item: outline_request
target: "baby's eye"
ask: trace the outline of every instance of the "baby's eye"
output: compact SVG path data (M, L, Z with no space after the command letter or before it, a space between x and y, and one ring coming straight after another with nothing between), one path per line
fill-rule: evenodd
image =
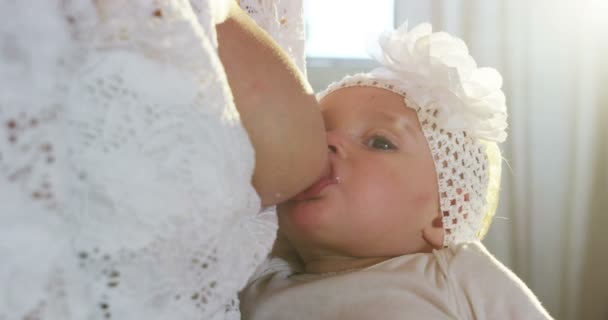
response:
M367 141L366 146L373 149L386 150L393 150L397 149L395 145L388 139L382 136L377 136L377 135L372 137Z

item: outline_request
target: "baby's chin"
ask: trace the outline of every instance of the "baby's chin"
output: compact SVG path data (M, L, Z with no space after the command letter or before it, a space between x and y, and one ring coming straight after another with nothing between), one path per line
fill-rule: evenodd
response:
M322 232L335 217L332 217L332 208L325 197L318 197L300 201L289 201L278 206L279 221L283 230L306 237L310 236L314 237L315 234Z

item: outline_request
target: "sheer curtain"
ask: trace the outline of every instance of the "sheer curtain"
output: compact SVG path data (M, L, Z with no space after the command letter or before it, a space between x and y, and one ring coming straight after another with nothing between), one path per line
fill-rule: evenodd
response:
M498 212L485 242L492 252L526 282L556 319L608 319L608 236L604 236L608 227L608 92L603 87L608 81L608 0L433 0L429 1L399 0L395 2L395 23L400 24L407 19L411 26L423 21L431 21L436 30L442 29L465 39L480 66L495 66L504 75L504 87L510 110L510 136L503 148L504 165L501 200ZM309 59L309 78L317 89L349 72L365 69L371 64L360 60L332 61Z

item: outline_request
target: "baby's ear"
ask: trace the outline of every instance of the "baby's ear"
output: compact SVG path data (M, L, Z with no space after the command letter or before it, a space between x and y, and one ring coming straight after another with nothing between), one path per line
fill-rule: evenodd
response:
M426 226L423 230L423 237L427 243L436 249L441 249L443 246L444 232L441 213L434 217L430 224Z

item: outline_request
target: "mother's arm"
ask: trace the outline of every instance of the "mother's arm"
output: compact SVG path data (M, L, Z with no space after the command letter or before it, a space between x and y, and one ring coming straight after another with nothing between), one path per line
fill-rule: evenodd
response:
M224 66L237 108L255 150L255 168L252 183L266 207L286 200L316 181L327 168L327 148L322 118L317 102L307 81L287 55L234 1L227 19L216 27L219 45L219 56Z

